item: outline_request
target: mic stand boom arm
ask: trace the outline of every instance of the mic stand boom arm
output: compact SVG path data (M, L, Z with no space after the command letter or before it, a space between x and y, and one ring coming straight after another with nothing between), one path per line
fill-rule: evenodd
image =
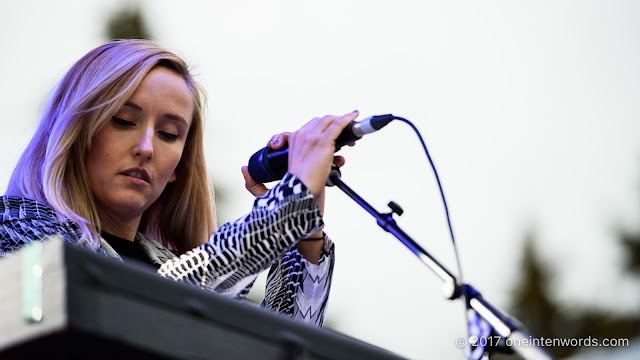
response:
M474 288L467 284L459 285L456 277L404 232L397 224L393 218L393 213L402 214L402 209L393 202L389 204L392 212L383 214L376 210L341 180L339 170L334 167L327 182L327 186L336 186L350 197L376 219L378 225L392 234L418 257L443 283L443 291L447 299L454 300L462 296L466 303L467 309L472 309L482 318L501 336L506 340L506 345L525 359L553 359L552 355L547 352L526 330L517 325L517 323L502 313L488 302Z

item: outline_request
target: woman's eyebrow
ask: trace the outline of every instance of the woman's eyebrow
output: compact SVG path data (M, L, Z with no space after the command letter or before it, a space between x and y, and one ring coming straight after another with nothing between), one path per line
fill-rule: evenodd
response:
M124 104L124 106L127 106L139 111L142 111L142 107L130 101L126 101Z
M183 124L185 127L189 128L189 125L187 121L181 116L175 114L167 113L162 115L164 117L171 120L176 121Z
M182 124L188 128L189 126L188 121L187 123L186 119L179 115L170 113L166 113L162 115L165 118L178 122ZM126 106L138 111L143 111L142 107L130 101L124 102L124 106Z

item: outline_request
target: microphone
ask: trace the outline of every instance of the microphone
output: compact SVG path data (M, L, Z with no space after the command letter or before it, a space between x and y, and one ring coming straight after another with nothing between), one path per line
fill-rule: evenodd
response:
M288 169L288 148L286 144L285 147L277 150L275 150L267 146L253 154L249 159L248 170L252 178L259 183L265 183L281 179L286 173ZM378 115L369 117L357 122L353 121L347 126L335 140L335 153L345 145L352 143L361 138L365 135L376 131L385 126L395 118L390 114Z

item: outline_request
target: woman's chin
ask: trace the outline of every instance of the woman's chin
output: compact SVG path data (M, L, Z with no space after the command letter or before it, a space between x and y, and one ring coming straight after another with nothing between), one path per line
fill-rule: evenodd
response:
M138 196L123 196L108 204L100 204L97 206L109 209L113 216L124 220L131 219L135 219L141 217L143 213L147 210L152 203L148 201L149 200Z

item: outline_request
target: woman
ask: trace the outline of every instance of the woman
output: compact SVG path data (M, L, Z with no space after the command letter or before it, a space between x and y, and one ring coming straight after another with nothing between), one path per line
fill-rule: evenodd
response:
M26 243L55 236L118 259L125 255L156 265L161 275L190 283L228 296L244 298L259 272L271 266L264 305L268 308L321 326L330 284L333 264L333 244L322 232L322 212L324 204L324 186L332 162L341 163L345 160L333 157L334 141L344 127L357 116L357 111L341 117L329 116L314 119L296 132L276 135L268 145L275 149L289 143L289 173L271 190L253 181L243 167L247 189L257 196L250 213L215 230L213 201L203 155L203 95L183 61L172 53L148 41L128 40L109 43L94 49L73 65L58 85L44 112L40 125L14 171L6 194L0 200L0 255L8 254Z

